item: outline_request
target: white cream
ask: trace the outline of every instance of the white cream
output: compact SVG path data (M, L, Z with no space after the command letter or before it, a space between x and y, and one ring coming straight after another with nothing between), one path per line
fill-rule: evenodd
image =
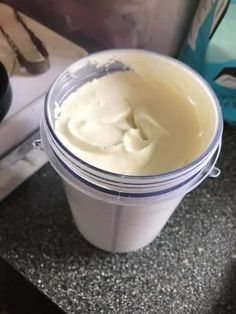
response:
M83 160L92 165L111 172L132 175L152 175L167 172L181 167L192 161L202 151L202 143L198 112L194 103L169 84L154 77L131 71L125 71L106 75L87 83L71 94L62 104L60 114L55 123L55 133L68 149Z

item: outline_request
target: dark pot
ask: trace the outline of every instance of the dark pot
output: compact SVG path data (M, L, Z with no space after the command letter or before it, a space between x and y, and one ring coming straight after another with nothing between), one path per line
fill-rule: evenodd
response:
M6 69L2 62L0 62L0 121L2 120L8 111L11 103L12 98L12 94L11 87L9 81L8 74Z

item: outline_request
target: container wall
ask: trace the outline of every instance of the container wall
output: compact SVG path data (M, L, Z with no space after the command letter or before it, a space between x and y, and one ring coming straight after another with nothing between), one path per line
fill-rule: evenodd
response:
M111 204L97 199L87 195L70 185L68 182L64 181L64 185L69 204L71 208L74 220L81 234L92 244L104 250L114 252L126 252L136 250L148 244L159 234L171 215L174 211L183 197L183 195L173 199L151 203L149 199L149 205L137 206L125 206L119 205L119 201L117 198L117 204ZM93 191L96 195L96 190Z

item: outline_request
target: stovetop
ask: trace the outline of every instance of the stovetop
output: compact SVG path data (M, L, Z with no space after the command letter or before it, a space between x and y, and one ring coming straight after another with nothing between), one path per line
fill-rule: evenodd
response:
M32 75L23 70L16 61L12 52L7 42L0 32L0 59L5 65L11 73L10 80L13 92L13 99L9 110L5 118L0 124L0 157L10 150L38 127L42 109L45 94L53 81L64 68L86 54L85 50L35 21L21 13L21 16L29 28L43 41L49 53L51 68L45 73L37 75ZM32 44L28 35L19 22L15 18L12 8L4 4L0 4L0 24L7 32L15 42L23 54L29 59L34 59L36 54L35 48Z
M8 71L10 76L10 80L13 96L9 111L0 123L0 201L31 175L41 167L47 160L46 156L42 153L32 151L32 140L37 136L45 95L55 78L69 65L87 54L84 49L21 13L19 13L25 23L44 44L49 54L50 68L47 72L37 75L30 74L20 67L12 51L2 33L0 31L0 61L4 64ZM16 19L12 7L0 2L0 24L14 41L24 56L30 60L34 60L37 55L36 50L27 33L22 26Z

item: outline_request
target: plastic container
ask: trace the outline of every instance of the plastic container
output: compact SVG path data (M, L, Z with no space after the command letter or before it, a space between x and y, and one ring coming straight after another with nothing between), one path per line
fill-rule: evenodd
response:
M221 113L217 99L208 84L195 72L180 62L172 58L140 50L112 50L94 54L84 58L75 63L65 70L53 84L46 98L44 111L41 124L41 140L35 142L34 146L45 150L51 163L62 178L68 200L76 225L83 236L92 244L104 250L112 252L127 252L139 249L148 244L158 235L184 196L196 187L208 176L218 176L219 170L214 166L217 160L220 151L223 126ZM183 91L189 92L188 83L194 94L208 104L208 109L213 111L211 115L203 117L204 123L207 129L208 122L215 129L208 141L207 148L199 157L183 168L163 174L150 176L135 176L121 175L101 170L83 161L71 153L56 136L54 129L55 116L58 107L69 94L86 82L116 70L127 70L126 66L118 61L110 63L104 61L104 65L96 66L93 61L98 60L102 62L111 54L114 60L119 60L119 55L124 54L134 54L145 60L153 62L163 70L162 76L182 86ZM174 71L176 80L173 80L172 70Z

